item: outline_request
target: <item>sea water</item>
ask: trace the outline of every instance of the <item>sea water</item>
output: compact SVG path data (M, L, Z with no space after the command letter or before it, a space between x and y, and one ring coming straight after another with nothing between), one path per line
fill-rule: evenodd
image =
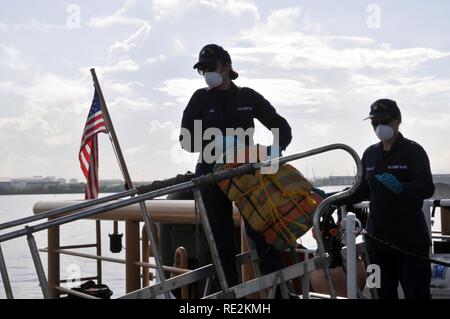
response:
M42 298L42 294L25 236L2 243L1 245L6 262L13 292L15 298ZM54 201L83 199L83 194L48 194L44 195L0 195L0 223L33 215L32 209L34 204L39 201ZM81 220L60 226L60 246L68 245L91 244L95 243L95 220ZM60 256L60 275L61 279L81 277L96 277L96 260L64 255ZM109 286L114 293L112 298L125 294L125 264L102 262L103 272L103 283ZM125 248L119 253L110 253L109 248L109 238L108 234L113 232L113 221L101 221L102 233L101 237L102 243L102 255L125 260ZM316 243L310 231L301 238L301 243L308 248L316 250ZM47 247L47 230L35 233L36 242L39 248ZM437 209L433 230L440 230L440 211ZM327 192L341 191L345 186L320 187ZM96 248L88 248L84 249L74 249L73 251L92 254L96 253ZM41 251L40 255L44 268L47 272L47 253ZM6 298L1 277L0 279L0 299ZM119 233L124 233L124 223L119 221ZM5 233L10 230L1 230L1 234ZM20 226L13 229L19 229L24 226ZM104 196L108 194L100 194Z

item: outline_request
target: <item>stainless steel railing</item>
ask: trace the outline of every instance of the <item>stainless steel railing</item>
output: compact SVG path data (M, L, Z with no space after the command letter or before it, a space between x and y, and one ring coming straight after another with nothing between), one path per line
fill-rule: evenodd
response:
M271 166L277 165L335 150L342 150L350 154L355 162L357 170L354 185L349 189L324 199L317 208L314 218L314 226L320 257L327 258L320 230L320 220L323 214L334 201L344 199L353 194L362 182L362 174L360 158L352 148L344 144L332 144L307 151L259 163L245 164L235 168L194 178L188 181L169 186L163 186L139 195L142 189L136 188L112 195L70 206L53 210L37 215L11 221L0 225L0 230L16 226L82 209L86 210L68 215L55 218L49 221L30 226L25 226L25 228L0 235L0 243L19 237L26 236L43 294L45 299L49 297L48 286L33 233L57 226L100 214L104 212L139 203L146 226L149 226L149 218L143 201L177 192L197 188L203 185L212 184L222 180L229 179L234 177L252 173L256 170ZM8 298L13 296L3 255L0 246L0 268L5 288ZM330 296L336 298L329 268L325 267L325 272L330 289ZM165 280L162 266L157 262L158 273L162 281ZM154 242L150 227L146 228L149 235L150 243ZM129 196L135 196L130 198L110 203L112 201ZM90 207L101 204L106 204L101 206L92 208ZM151 248L156 250L156 246Z

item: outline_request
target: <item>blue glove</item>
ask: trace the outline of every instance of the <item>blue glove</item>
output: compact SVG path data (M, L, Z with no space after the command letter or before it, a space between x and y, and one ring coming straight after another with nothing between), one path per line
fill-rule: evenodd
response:
M401 193L403 190L403 186L395 176L389 173L382 173L384 174L374 176L378 181L391 191L396 194Z
M267 151L268 159L272 159L277 158L282 156L282 152L280 148L276 145L272 145L267 147Z

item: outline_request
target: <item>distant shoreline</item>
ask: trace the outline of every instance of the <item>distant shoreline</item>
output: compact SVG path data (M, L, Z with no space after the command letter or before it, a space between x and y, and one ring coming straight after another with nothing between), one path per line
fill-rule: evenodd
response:
M84 194L84 190L57 190L59 191L51 190L23 190L21 191L0 189L0 196L9 195L48 195L71 194ZM445 198L450 200L450 184L436 183L435 185L436 189L434 194L431 198L440 199ZM111 188L113 187L105 189L100 189L100 193L115 193L125 191L123 187ZM336 186L340 186L344 187L347 185L324 185L318 187Z
M0 195L42 195L73 194L85 194L84 188L70 189L53 189L47 190L43 189L31 190L22 190L4 189L0 189ZM100 188L100 193L115 193L125 191L125 187L121 186L120 187L116 187Z

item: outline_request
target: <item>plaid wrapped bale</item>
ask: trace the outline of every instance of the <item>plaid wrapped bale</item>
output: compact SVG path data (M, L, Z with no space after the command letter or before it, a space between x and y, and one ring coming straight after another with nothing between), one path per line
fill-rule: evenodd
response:
M266 242L280 251L295 245L297 239L306 233L313 225L313 216L316 208L323 198L311 191L312 186L297 169L287 163L279 167L277 174L261 174L259 170L253 175L247 175L219 182L219 186L229 199L235 203L241 214L254 230L261 232L265 238ZM238 166L233 163L219 166L219 170Z

